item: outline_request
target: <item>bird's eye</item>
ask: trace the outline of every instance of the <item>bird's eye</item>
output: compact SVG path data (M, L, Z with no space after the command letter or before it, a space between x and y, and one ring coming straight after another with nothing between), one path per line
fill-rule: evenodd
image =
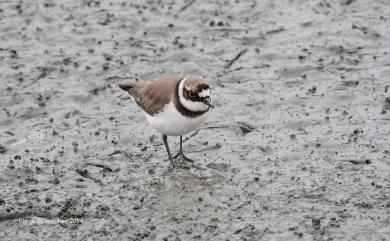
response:
M195 97L195 94L193 92L189 92L189 96L191 97Z

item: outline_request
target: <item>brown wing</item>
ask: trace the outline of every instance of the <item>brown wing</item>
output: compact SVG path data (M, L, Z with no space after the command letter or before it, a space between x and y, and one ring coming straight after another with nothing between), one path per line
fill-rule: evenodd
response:
M143 88L139 90L140 103L139 104L144 111L149 114L152 115L156 114L163 109L165 105L175 98L176 85L179 80L184 77L178 76L172 77L163 77L159 79L154 81Z

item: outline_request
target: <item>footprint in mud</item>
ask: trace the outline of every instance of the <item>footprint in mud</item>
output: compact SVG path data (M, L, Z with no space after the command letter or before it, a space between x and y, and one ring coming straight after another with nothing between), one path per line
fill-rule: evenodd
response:
M230 164L222 163L210 163L206 166L209 168L219 171L223 172L227 172L230 168L231 166Z
M156 187L158 187L157 189L161 191L171 191L180 190L184 188L188 191L189 189L193 190L201 188L213 189L214 185L222 182L225 180L225 176L221 172L225 172L230 169L230 165L224 163L220 164L211 163L206 166L211 169L203 168L201 170L192 167L189 169L178 168L174 169L166 169L163 173L159 183ZM210 170L216 170L219 172L214 172Z

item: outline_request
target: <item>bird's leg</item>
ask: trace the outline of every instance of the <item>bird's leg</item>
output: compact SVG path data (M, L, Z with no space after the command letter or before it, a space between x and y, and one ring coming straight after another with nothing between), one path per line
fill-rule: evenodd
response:
M180 147L179 151L173 158L175 159L179 157L180 156L186 161L193 163L194 161L191 159L185 156L183 152L182 145L182 134L180 137Z
M167 140L167 136L165 135L163 135L163 141L167 151L170 163L174 169L175 165L176 167L176 163L174 162L172 157L171 154L168 144Z
M172 158L175 159L180 156L181 156L183 152L182 151L182 136L180 136L180 147L179 152Z

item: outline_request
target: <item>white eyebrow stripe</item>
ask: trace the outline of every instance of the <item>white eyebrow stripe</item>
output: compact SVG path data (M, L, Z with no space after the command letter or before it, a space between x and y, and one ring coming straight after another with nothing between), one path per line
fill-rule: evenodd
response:
M199 94L200 97L205 97L210 96L210 89L206 89L208 90L202 90Z

